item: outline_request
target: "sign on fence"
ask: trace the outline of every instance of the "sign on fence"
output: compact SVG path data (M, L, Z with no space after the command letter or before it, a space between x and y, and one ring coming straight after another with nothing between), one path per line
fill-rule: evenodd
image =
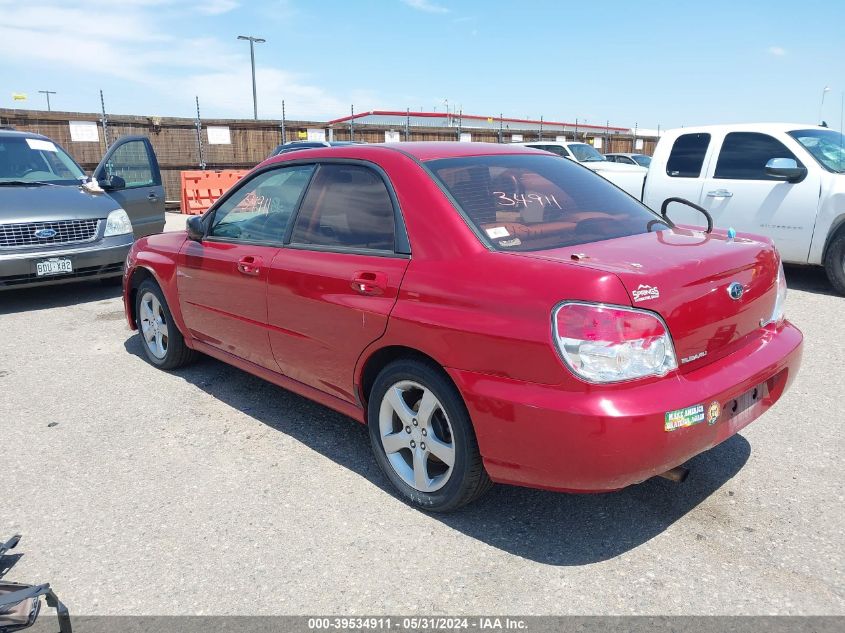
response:
M97 123L93 121L68 121L70 136L72 142L99 142L99 136Z
M400 132L391 130L389 131L385 131L384 135L384 139L386 143L399 142L401 141Z
M206 129L208 141L209 145L231 145L231 138L229 126L208 126Z

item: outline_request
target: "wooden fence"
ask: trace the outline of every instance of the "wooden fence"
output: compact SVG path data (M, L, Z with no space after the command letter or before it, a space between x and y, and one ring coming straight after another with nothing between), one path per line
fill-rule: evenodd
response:
M281 121L242 119L202 119L198 140L196 120L187 118L120 115L108 115L104 126L99 114L6 109L0 108L0 126L11 126L18 130L35 132L47 136L63 146L80 165L89 172L94 169L105 152L107 144L124 135L141 135L149 138L158 157L168 201L178 201L181 197L179 173L184 170L209 169L250 169L267 157L283 139ZM640 152L652 155L657 138L642 138L644 148L634 151L634 138L630 135L589 130L578 134L580 140L594 142L594 138L602 138L602 152ZM335 140L349 140L353 131L346 122L330 128L326 122L296 120L285 123L285 138L289 141L305 138L309 129L323 130ZM404 126L368 125L354 123L354 141L373 143L385 142L385 131L399 132L400 139L405 140ZM413 126L408 129L408 141L457 141L457 129ZM71 121L96 122L99 141L76 141L71 138L70 125ZM497 130L463 128L465 132L471 132L473 141L498 142ZM229 143L209 144L209 127L228 128ZM521 133L525 141L537 140L539 131L513 130L507 133ZM554 139L554 132L545 132L544 139Z

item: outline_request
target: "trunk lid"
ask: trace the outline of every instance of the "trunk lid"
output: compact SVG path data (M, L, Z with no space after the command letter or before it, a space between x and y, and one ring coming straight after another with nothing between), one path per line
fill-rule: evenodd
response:
M760 333L761 321L769 320L775 303L777 274L779 262L777 253L772 243L747 235L728 238L724 231L705 232L677 227L675 229L635 235L559 249L522 254L532 257L559 261L613 273L621 280L627 291L633 307L658 313L666 322L673 340L680 371L694 369L726 355L746 343L748 338ZM728 290L732 284L740 284L742 291L740 298L733 298Z

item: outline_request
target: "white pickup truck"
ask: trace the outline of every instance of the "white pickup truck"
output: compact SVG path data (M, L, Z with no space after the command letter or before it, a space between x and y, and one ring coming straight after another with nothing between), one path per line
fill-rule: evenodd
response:
M685 128L667 131L659 140L646 178L642 201L657 212L669 197L680 197L699 205L710 213L716 227L764 235L774 240L784 262L824 266L831 283L837 292L845 295L845 137L839 132L823 127L774 123L761 123ZM702 225L701 213L684 205L669 203L666 214L674 223Z

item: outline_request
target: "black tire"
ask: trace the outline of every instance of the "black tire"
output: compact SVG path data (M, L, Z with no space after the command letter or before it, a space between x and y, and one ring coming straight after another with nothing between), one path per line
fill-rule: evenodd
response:
M845 232L840 232L829 245L826 252L824 262L824 267L828 278L835 291L839 294L845 296Z
M465 405L458 391L439 366L412 358L405 358L392 362L379 373L369 395L368 410L369 429L372 448L378 465L398 492L400 497L414 507L431 512L445 512L454 510L479 498L493 486L484 468L472 424ZM441 488L432 492L423 492L406 483L390 463L382 442L379 419L382 402L389 388L404 381L414 382L432 392L447 417L454 449L454 462L450 476Z
M166 300L159 286L153 281L148 279L141 283L136 293L135 310L136 322L138 326L142 349L147 360L153 365L164 370L172 370L187 365L195 360L197 353L186 345L183 336L174 322ZM160 304L164 317L163 321L167 327L167 338L166 351L162 357L157 357L150 348L145 339L142 329L141 303L148 294L154 295Z

